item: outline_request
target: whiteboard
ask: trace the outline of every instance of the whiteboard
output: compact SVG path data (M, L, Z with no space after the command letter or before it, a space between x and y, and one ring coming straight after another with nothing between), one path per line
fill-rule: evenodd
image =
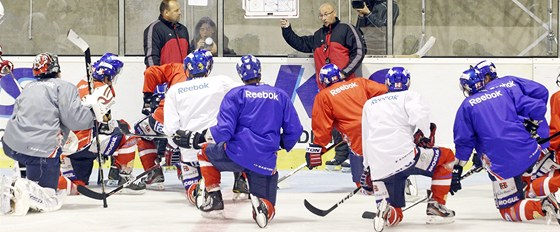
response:
M245 11L245 18L299 18L299 0L242 0L242 6Z

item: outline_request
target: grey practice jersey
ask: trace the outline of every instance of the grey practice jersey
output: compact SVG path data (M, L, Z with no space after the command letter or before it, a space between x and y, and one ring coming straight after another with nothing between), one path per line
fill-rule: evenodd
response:
M16 100L13 114L7 124L3 140L9 147L15 151L26 155L38 157L54 157L58 148L61 147L70 130L81 130L88 129L93 127L94 114L89 107L82 106L77 90L76 86L59 78L51 78L47 79L42 79L29 83L23 90L21 94Z

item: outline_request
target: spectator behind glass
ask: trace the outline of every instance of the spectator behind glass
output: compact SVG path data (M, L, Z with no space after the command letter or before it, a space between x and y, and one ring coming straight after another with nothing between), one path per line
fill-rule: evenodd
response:
M367 47L367 55L387 55L387 49L387 0L362 0L365 4L363 8L355 9L358 13L358 19L355 26L362 31ZM393 1L393 27L395 24L399 13L399 9L396 1Z
M207 50L211 52L213 56L217 56L217 38L216 27L217 29L215 22L211 18L207 17L202 17L196 25L195 28L195 32L193 40L191 42L191 50L196 50L200 48ZM230 54L235 55L234 51L228 47L229 40L225 35L224 37L223 50L224 54ZM208 40L209 37L213 40Z

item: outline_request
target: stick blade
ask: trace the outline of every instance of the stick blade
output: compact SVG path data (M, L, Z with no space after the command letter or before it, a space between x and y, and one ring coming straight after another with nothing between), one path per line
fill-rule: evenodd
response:
M98 200L102 200L106 199L106 194L99 193L92 190L84 186L80 185L77 186L77 191L81 194L87 197Z
M376 213L374 212L368 211L364 211L362 215L362 218L365 219L374 219L376 217Z
M89 48L89 46L85 40L84 40L76 33L71 29L69 31L68 30L67 39L71 41L71 42L82 50L82 52L86 52Z
M436 41L436 38L432 36L430 36L430 37L426 43L414 54L416 54L420 57L422 57L426 55L428 51L432 48Z
M304 206L312 213L319 216L323 217L327 215L333 209L326 210L322 210L317 208L312 205L305 199L304 200Z

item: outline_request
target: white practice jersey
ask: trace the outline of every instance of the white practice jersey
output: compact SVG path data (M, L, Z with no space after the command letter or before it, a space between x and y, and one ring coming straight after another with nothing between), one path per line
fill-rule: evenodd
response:
M369 99L365 104L363 109L362 122L364 166L370 166L371 172L372 180L377 180L385 178L395 174L414 164L414 151L413 135L417 128L422 130L426 137L429 136L430 130L429 109L421 100L421 96L416 92L409 90L398 92L391 92Z
M233 88L241 85L241 83L237 83L230 77L222 75L216 75L203 78L197 78L183 82L178 83L170 87L165 95L164 116L164 133L170 137L178 130L186 130L196 132L200 132L216 124L217 122L217 115L219 111L222 100L226 93ZM194 153L194 158L196 161L196 150L192 149L181 149L181 153ZM188 155L192 158L192 154Z

